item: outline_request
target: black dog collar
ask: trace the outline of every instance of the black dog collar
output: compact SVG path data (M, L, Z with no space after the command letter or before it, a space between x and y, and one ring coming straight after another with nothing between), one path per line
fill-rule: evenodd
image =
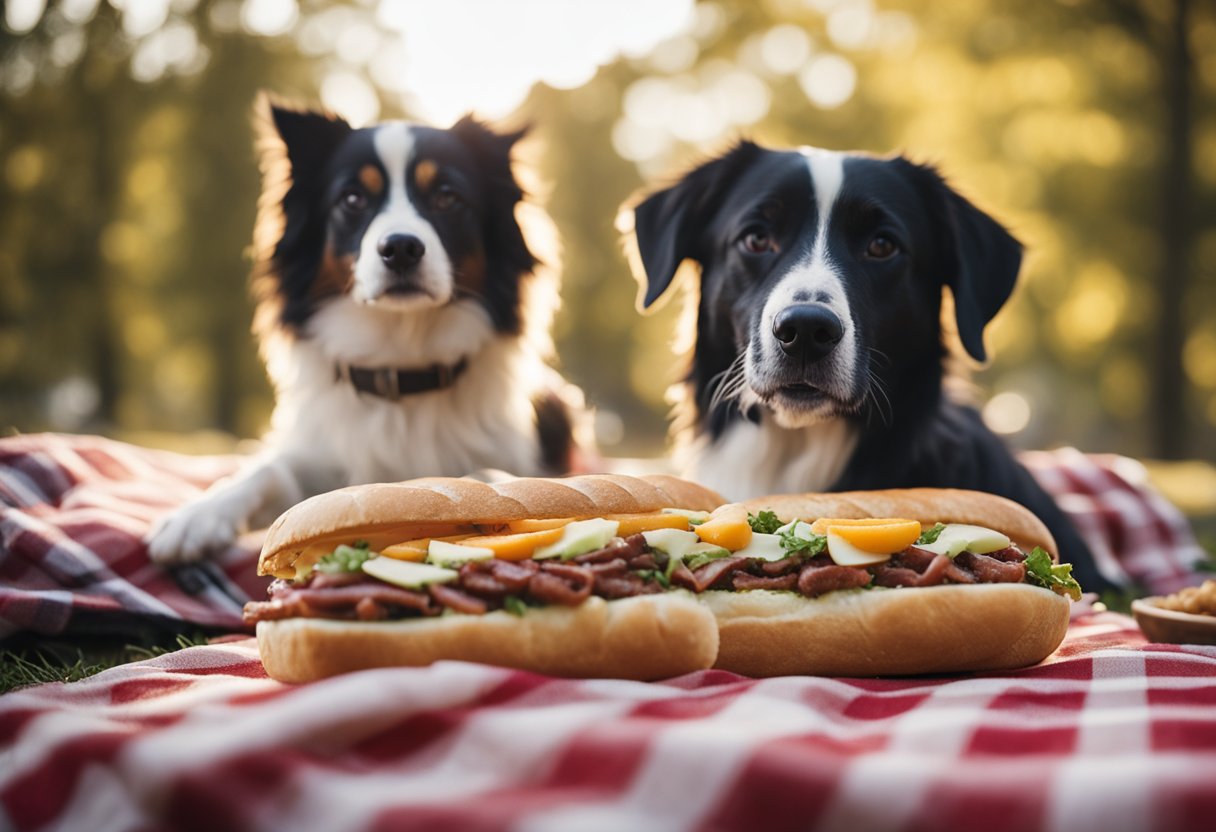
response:
M445 389L452 386L468 366L467 358L463 358L454 365L437 365L424 369L400 369L385 367L367 368L339 364L335 365L335 381L348 381L358 392L371 394L392 401L397 401L403 396Z

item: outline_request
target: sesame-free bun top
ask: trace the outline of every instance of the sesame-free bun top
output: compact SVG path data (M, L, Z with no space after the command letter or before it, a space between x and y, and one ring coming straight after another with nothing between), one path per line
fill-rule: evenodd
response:
M426 478L401 482L353 486L308 498L281 515L268 530L258 565L258 574L293 577L340 543L362 539L377 547L415 538L456 533L462 525L502 523L519 520L652 512L668 507L702 511L711 510L726 502L717 492L667 474L638 477L605 474L557 478L519 478L491 484L468 479Z
M1009 499L984 492L959 489L912 488L852 492L776 495L751 499L742 503L752 514L768 509L787 521L794 519L813 520L822 517L837 519L894 518L917 520L927 527L936 522L978 525L1003 533L1025 551L1041 546L1057 560L1056 544L1046 525L1027 508Z

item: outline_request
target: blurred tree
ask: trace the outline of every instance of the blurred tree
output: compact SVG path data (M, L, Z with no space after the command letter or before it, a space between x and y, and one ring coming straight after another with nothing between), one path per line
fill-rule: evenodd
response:
M680 304L639 319L614 217L620 204L644 185L657 185L744 134L771 143L903 152L939 164L955 185L1012 227L1029 246L1023 286L990 333L996 360L981 378L996 396L990 415L1022 445L1069 443L1136 454L1216 455L1216 274L1216 68L1216 8L1189 0L763 0L704 0L685 29L653 49L612 60L587 82L562 90L540 84L510 121L533 120L537 136L521 151L542 175L538 193L562 232L565 294L557 335L564 367L602 409L609 452L652 453L662 444L665 387L678 377L670 355ZM410 29L411 13L386 13L389 3L158 0L144 3L62 0L31 20L0 29L0 425L20 429L190 432L213 428L249 437L263 428L271 400L249 334L251 309L244 287L258 177L248 124L254 92L263 87L374 117L409 113L413 86L445 89L442 77L404 77L393 31ZM455 48L448 60L477 60Z

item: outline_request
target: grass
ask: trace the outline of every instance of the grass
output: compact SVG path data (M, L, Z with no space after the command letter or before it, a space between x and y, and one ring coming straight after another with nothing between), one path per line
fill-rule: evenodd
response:
M52 641L35 641L21 646L0 650L0 695L26 687L51 682L75 682L122 664L156 657L184 648L208 643L208 637L200 632L190 635L178 635L170 641L161 640L143 644L118 644L105 642L81 644L70 644Z

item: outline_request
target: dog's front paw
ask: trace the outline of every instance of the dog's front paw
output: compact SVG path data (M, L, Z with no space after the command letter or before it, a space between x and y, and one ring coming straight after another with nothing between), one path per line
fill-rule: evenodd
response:
M235 540L246 520L243 512L222 501L206 496L179 509L158 521L145 538L150 559L157 564L168 565L195 562L225 548Z

